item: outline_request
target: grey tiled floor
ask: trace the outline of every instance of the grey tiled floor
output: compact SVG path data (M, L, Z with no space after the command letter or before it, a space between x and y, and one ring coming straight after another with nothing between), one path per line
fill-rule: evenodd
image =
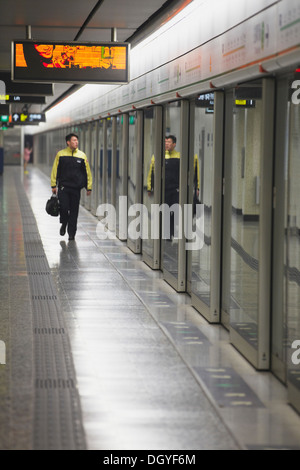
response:
M99 240L96 234L97 220L85 209L80 209L78 233L75 242L68 242L67 237L60 237L58 220L48 216L43 208L50 193L48 179L38 169L30 168L29 175L24 176L24 186L35 216L52 275L56 282L70 339L81 403L83 424L88 449L182 449L231 449L265 447L300 448L300 417L287 404L285 388L270 373L257 373L229 343L228 333L222 326L209 324L191 307L188 295L178 294L163 281L161 273L150 269L119 240ZM232 383L229 394L220 394L220 384L229 379ZM4 176L8 178L12 169L7 168ZM239 389L240 395L231 391Z

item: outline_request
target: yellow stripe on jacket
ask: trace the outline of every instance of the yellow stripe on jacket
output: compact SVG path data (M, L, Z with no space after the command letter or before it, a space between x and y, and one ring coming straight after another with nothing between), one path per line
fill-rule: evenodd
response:
M58 185L80 189L85 186L90 192L92 189L92 176L88 160L84 152L83 152L78 149L72 151L69 147L57 152L53 165L51 175L51 187L54 188Z

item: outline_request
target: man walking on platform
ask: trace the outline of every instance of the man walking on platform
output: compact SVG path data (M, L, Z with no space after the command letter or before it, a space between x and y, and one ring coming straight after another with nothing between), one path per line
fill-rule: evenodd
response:
M78 135L71 133L66 136L67 147L57 153L54 162L51 175L51 186L53 194L58 194L58 198L60 203L60 220L61 226L59 235L64 236L67 229L70 240L74 240L76 235L81 189L86 188L88 197L91 193L92 187L92 177L90 167L86 155L78 149Z

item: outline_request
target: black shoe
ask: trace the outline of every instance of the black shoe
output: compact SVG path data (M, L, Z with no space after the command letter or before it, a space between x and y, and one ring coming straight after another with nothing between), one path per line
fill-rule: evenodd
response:
M65 235L66 231L66 224L62 224L60 230L60 235L63 236Z
M75 240L75 237L73 236L69 236L69 241L71 241Z

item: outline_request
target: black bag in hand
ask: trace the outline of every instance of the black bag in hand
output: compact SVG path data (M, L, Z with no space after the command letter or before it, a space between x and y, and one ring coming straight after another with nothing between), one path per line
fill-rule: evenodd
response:
M59 201L57 197L58 196L53 195L47 202L46 204L46 208L45 208L47 213L52 216L55 217L59 216L60 209L59 205Z

